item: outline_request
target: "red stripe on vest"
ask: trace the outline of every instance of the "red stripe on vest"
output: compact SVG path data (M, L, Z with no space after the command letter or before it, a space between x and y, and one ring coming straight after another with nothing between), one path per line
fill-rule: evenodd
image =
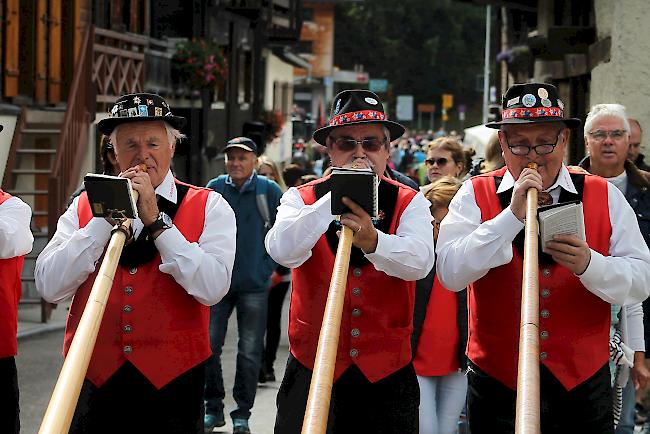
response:
M118 266L86 378L99 387L128 359L155 387L160 388L209 357L211 353L209 341L209 307L203 305L186 292L169 274L163 273L158 269L161 262L159 254L155 259L132 270ZM210 190L189 186L190 187L174 218L174 224L189 242L198 242L204 226L205 207ZM69 313L64 342L64 354L67 352L92 287L97 270L77 290ZM93 218L85 191L79 199L78 212L80 227L84 227ZM132 350L128 353L124 350L127 345Z
M350 268L347 282L334 377L335 381L352 363L356 364L370 382L375 382L393 373L408 364L411 358L410 338L412 331L412 319L415 283L392 277L376 270L372 264L357 268ZM289 330L290 350L299 362L312 370L335 258L323 234L312 249L312 255L304 264L293 270ZM395 234L402 214L417 192L394 181L382 177L382 182L387 182L399 188L396 207L388 233ZM310 205L316 201L314 186L328 178L324 178L302 186L298 189L305 204ZM352 329L358 330L358 336L352 336Z
M24 260L24 256L10 258L0 260L0 358L15 356L17 353L17 313L18 305L21 295L21 273ZM13 196L0 190L0 206Z
M540 267L539 279L540 297L540 311L548 311L549 315L546 319L540 315L540 332L547 332L540 339L540 352L546 355L542 362L569 391L589 378L609 360L610 305L587 290L569 270L556 264L551 266ZM467 355L482 370L512 389L516 388L522 274L522 257L513 244L513 260L508 264L492 269L482 278L470 285L468 294L469 314L469 337ZM585 175L583 201L587 241L591 249L608 256L609 241L612 233L608 207L607 181L594 175ZM472 178L476 202L481 211L483 221L494 219L502 210L496 191L494 176L503 176L505 168L491 173Z

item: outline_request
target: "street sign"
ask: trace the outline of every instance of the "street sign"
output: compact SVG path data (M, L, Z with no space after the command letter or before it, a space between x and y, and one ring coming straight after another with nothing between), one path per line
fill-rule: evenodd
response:
M411 95L397 95L396 114L397 120L408 121L413 121L413 111L414 97Z
M453 107L453 94L443 94L442 97L442 105L443 109L448 109L452 107Z
M435 104L418 104L417 107L417 111L423 113L431 113L435 112Z
M370 79L369 82L369 90L376 93L383 93L387 92L388 88L388 80L386 79Z

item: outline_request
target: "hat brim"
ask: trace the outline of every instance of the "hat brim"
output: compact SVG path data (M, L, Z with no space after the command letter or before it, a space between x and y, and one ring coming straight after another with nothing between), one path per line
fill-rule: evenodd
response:
M238 148L251 152L256 153L256 151L250 147L243 144L230 144L225 147L224 150L225 151L232 148Z
M173 128L179 130L187 123L185 117L173 116L145 117L133 116L135 117L125 117L121 118L117 117L109 117L98 122L98 128L100 132L106 135L110 135L117 126L125 123L144 122L151 122L160 121L168 123Z
M581 124L581 120L576 118L566 118L566 119L555 117L542 117L538 118L528 119L514 118L508 119L497 122L493 122L485 124L486 127L494 129L500 129L501 126L506 125L514 125L535 124L556 123L561 122L565 123L567 127L572 129L577 127Z
M387 120L362 120L358 121L332 126L326 126L316 130L313 134L313 139L318 143L326 147L326 139L332 129L361 124L380 124L388 128L390 135L390 140L391 142L400 138L405 133L405 127L400 124L399 123Z

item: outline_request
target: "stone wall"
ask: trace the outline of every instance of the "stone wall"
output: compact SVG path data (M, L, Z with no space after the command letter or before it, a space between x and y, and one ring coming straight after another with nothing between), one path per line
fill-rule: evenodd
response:
M628 115L638 119L646 133L641 150L647 155L650 150L650 26L648 22L650 15L650 6L646 0L594 0L595 17L599 40L611 36L611 57L609 62L598 65L591 71L590 105L601 103L621 103L627 107Z

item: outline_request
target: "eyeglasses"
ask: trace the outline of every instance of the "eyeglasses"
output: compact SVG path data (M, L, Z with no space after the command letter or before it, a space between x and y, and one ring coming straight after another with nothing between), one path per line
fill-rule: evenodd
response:
M356 149L358 144L362 144L361 145L364 151L369 152L378 152L385 144L385 139L369 138L361 140L357 140L350 138L343 137L333 139L333 144L336 149L342 152L348 152L352 151Z
M608 136L613 140L617 141L622 139L628 134L626 130L614 130L610 131L596 130L588 133L594 141L600 142L604 141Z
M425 160L425 164L429 166L432 166L436 164L440 167L446 165L450 160L444 157L440 157L442 158L430 158Z
M527 156L533 149L537 155L546 155L552 153L557 145L562 131L560 131L556 139L555 143L549 144L542 144L533 146L521 145L510 145L508 142L507 137L504 133L505 142L512 154L519 156Z

